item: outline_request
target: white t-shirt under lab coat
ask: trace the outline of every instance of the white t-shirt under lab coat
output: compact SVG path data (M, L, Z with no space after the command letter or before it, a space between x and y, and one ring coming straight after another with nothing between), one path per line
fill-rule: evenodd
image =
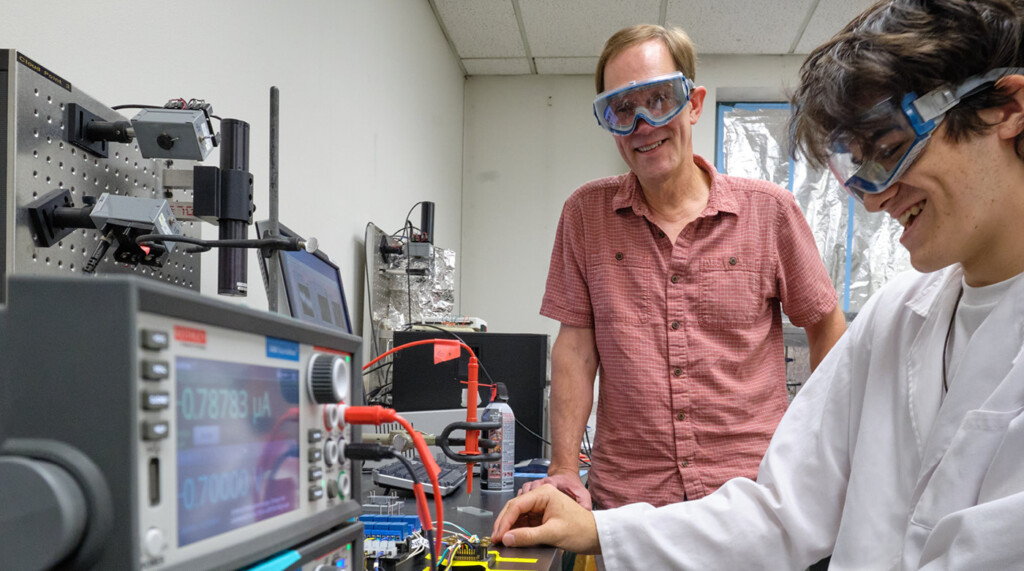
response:
M876 294L808 381L784 417L761 464L758 480L734 479L704 499L657 508L639 504L595 513L606 569L802 569L832 552L831 569L1024 569L1024 366L1021 355L1024 338L1024 280L1015 280L962 348L955 348L949 375L949 392L942 398L942 355L952 313L963 279L959 266L934 273L901 275Z

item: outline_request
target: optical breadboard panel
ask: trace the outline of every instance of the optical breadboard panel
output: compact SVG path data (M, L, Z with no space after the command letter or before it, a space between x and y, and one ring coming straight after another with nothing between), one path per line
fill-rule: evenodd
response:
M67 142L69 104L76 104L109 122L128 119L81 91L77 86L26 55L14 50L0 50L0 234L4 239L0 268L0 303L6 299L6 277L11 274L84 275L82 269L99 244L99 230L76 230L51 247L36 247L26 205L54 190L68 189L76 208L83 206L85 197L97 198L103 193L133 197L166 199L174 206L192 204L192 189L164 189L162 172L169 167L168 161L143 158L136 143L108 143L108 158L100 158ZM161 268L120 264L113 261L113 247L97 267L96 274L128 273L195 290L200 286L200 255L184 253L184 248L176 248ZM200 237L200 222L180 217L184 236ZM193 161L176 161L170 168L192 170Z

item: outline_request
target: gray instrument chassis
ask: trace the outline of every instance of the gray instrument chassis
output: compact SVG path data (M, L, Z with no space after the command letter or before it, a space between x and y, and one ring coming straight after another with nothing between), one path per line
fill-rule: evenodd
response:
M61 568L132 569L230 569L249 565L299 545L323 540L324 532L361 533L361 524L349 522L361 510L351 491L360 489L359 470L342 457L331 464L321 458L328 441L337 444L359 439L358 426L325 426L325 407L303 390L297 390L293 412L298 417L292 458L298 474L294 506L281 514L179 546L181 499L178 430L182 429L181 374L175 364L187 359L296 369L300 387L309 383L307 364L315 354L351 354L350 404L361 404L360 339L282 316L254 311L171 286L130 276L90 277L10 276L7 307L0 312L0 465L6 460L8 473L17 473L21 457L45 466L50 454L81 460L60 478L51 489L69 489L68 475L79 484L92 479L84 494L65 497L47 522L58 531L37 541L53 551L59 534L79 534ZM23 497L25 488L0 487L3 510L34 500ZM278 339L294 343L296 358L288 362L275 359L271 346ZM0 568L25 568L2 555L15 550L0 532ZM165 363L165 378L153 379L147 366L155 360ZM164 332L168 346L154 349L146 339L152 333ZM323 491L327 483L343 480L332 497ZM164 399L153 409L147 399L154 391ZM73 514L83 509L88 513L81 531L82 517ZM314 439L317 427L323 434Z

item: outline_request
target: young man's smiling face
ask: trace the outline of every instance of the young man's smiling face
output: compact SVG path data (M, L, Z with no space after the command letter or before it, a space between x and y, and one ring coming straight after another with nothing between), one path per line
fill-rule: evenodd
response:
M962 264L969 284L980 285L993 282L985 276L999 276L999 250L1024 247L1005 243L1008 227L1024 223L1013 219L1010 203L1018 203L1024 188L1007 182L1006 167L1021 168L1021 160L1014 155L1013 140L1000 135L1000 129L994 128L984 134L968 136L966 141L953 143L946 136L945 125L940 125L923 151L898 181L880 194L864 194L864 205L871 212L884 211L900 222L904 229L899 241L910 253L912 267L923 272L931 272L956 263Z

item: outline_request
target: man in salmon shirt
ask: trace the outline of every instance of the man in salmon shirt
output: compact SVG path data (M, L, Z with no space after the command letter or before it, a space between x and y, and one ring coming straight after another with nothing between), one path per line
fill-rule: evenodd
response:
M704 497L733 477L752 477L787 404L781 310L808 334L812 367L817 365L844 331L845 320L807 223L790 192L772 183L724 175L693 151L692 128L701 116L706 89L693 84L696 55L688 37L681 29L642 24L619 31L608 40L597 67L594 112L600 125L609 131L630 171L625 175L593 181L578 189L565 203L555 241L541 313L562 323L552 350L551 429L554 451L547 478L524 486L524 492L549 482L586 507L610 508L641 500L657 505ZM593 403L594 381L600 367L596 433L587 488L577 472L580 443Z

